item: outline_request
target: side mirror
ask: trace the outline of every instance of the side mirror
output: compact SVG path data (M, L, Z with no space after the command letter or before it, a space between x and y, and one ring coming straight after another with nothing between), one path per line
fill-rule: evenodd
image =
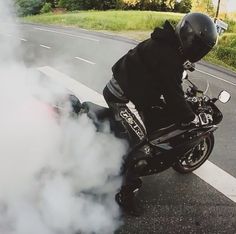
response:
M226 103L230 100L231 96L228 92L224 90L225 91L221 91L218 97L219 101L223 103Z

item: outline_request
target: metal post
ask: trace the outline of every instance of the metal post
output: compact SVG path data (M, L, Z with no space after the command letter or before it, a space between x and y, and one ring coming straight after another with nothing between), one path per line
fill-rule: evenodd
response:
M218 18L220 6L220 0L218 0L217 10L216 13L214 22L216 23L217 18Z

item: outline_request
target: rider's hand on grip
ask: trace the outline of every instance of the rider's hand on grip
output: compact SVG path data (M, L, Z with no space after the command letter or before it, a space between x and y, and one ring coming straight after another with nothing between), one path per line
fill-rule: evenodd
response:
M199 115L195 115L195 117L193 121L186 123L181 123L180 125L182 129L186 128L199 127L203 126L208 125L208 124L213 122L212 116L209 114L207 114L203 112L202 111Z

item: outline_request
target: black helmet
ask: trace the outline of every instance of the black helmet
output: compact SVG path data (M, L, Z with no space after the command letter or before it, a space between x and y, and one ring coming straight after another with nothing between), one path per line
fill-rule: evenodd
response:
M213 48L217 41L218 36L215 25L211 18L204 14L200 13L190 13L185 15L181 21L177 24L176 29L176 33L181 45L185 58L191 62L196 62L202 58Z

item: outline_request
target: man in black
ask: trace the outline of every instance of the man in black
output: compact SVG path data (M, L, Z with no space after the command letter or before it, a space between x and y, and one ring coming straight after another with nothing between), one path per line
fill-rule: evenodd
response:
M142 116L149 112L153 106L159 106L163 101L163 97L166 105L167 112L169 116L174 116L174 121L178 123L194 123L198 122L198 118L191 109L185 99L183 90L181 85L182 81L182 76L185 68L185 64L190 62L193 63L199 60L207 54L217 42L217 35L215 25L209 17L203 14L197 13L192 13L186 15L179 23L175 30L167 20L164 24L162 28L156 28L149 39L143 41L125 55L112 67L113 77L104 89L103 95L109 107L113 111L116 121L124 128L123 132L130 144L130 148L134 147L147 139L147 132L145 126L145 120ZM133 201L133 192L140 182L135 176L129 175L124 176L124 182L120 192L120 197L122 201L119 202L124 209L135 212L135 207ZM147 144L142 148L133 154L141 153L146 154L151 150L149 145ZM137 111L132 111L126 104L130 101L133 103Z

